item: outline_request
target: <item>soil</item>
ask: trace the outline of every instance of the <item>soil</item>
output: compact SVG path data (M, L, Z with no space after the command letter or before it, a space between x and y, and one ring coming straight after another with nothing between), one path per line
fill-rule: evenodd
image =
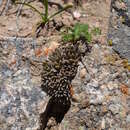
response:
M85 23L89 24L90 28L94 27L98 27L101 29L102 33L102 35L97 39L101 40L104 44L105 40L103 40L106 36L108 28L108 21L110 14L110 1L108 0L100 0L90 1L89 0L83 4L83 7L73 7L73 9L71 9L71 13L67 12L65 12L55 17L54 19L56 23L57 24L63 24L63 26L71 26L78 22ZM38 14L33 11L28 7L26 7L24 6L21 11L21 13L17 18L16 16L18 15L17 11L19 7L19 5L9 5L8 10L4 12L4 14L0 16L0 37L11 37L15 36L22 37L30 37L34 36L34 29L39 21L41 21L41 20ZM50 29L46 31L46 29L42 30L40 35L38 39L36 40L42 39L43 36L44 38L43 34L46 34L45 37L51 37L59 35L60 32L55 29L53 25L54 24L50 22L51 25ZM39 11L43 12L44 10L42 5L39 1L35 1L30 3L35 6ZM73 19L72 13L76 10L81 14L81 18L77 19ZM58 7L56 5L52 5L52 7L49 7L49 13L52 14L52 12L56 11ZM63 5L63 1L60 1L56 0L55 2L60 3L58 4ZM0 7L2 8L3 7L4 8L5 4L3 3L4 5ZM75 5L74 2L73 5ZM59 25L55 25L58 26L60 26Z

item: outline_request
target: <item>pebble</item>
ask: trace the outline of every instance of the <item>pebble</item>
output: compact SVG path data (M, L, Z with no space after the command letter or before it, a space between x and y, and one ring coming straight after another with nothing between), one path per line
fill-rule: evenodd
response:
M127 123L130 123L130 115L129 113L126 119Z
M85 68L84 68L80 70L80 78L83 79L86 77L87 73Z
M124 2L119 1L115 1L115 6L119 9L126 9L126 4L125 6Z
M100 90L97 90L97 89L91 88L88 90L86 89L87 93L89 94L89 100L90 100L90 104L95 104L96 106L97 104L101 104L103 102L104 96L102 94ZM91 87L91 86L90 86Z
M15 117L8 117L6 121L10 124L11 124L15 123Z
M19 70L13 75L15 77L21 74L22 72L23 71Z
M111 111L114 115L119 113L120 109L120 105L118 104L112 104L109 106L109 110L111 110Z
M85 126L82 126L78 129L81 130L87 130Z
M81 102L81 106L83 109L89 106L90 104L88 99L86 99Z
M130 72L127 72L127 75L130 80Z
M118 84L114 83L111 81L110 81L107 86L110 91L114 89L117 89L118 88Z
M93 79L92 82L87 84L87 86L91 87L92 88L98 88L99 86L98 81L97 81Z
M103 117L101 124L101 129L105 129L105 119Z
M90 74L87 74L85 80L87 82L88 82L92 79L91 78Z
M73 13L74 18L79 19L81 16L80 12L77 10L76 9Z

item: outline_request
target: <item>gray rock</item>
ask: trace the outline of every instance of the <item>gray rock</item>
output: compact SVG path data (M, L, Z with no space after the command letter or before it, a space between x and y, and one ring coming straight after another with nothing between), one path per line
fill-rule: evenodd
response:
M127 75L130 80L130 72L127 72Z
M119 56L126 58L130 61L130 16L129 18L130 14L130 6L129 2L130 4L129 0L127 0L126 5L128 8L127 13L123 12L121 14L120 10L119 12L115 12L117 11L111 13L110 25L109 30L108 39L112 40L113 45L113 49L121 55ZM113 24L112 21L116 18L118 17L120 19L117 19L117 24L118 22L117 29L114 28L112 24ZM121 22L120 17L117 16L122 15L124 17L126 14L126 23L124 24ZM117 0L116 3L119 3Z
M100 104L103 102L104 96L105 95L102 95L101 91L96 89L97 85L96 88L94 85L93 87L91 83L88 83L87 88L86 86L86 91L89 96L89 100L90 104L97 104L95 105ZM94 87L95 87L95 88L94 89Z
M6 48L1 52L1 54L3 59L6 59L4 60L0 59L1 60L0 69L0 118L0 130L24 130L28 129L35 130L39 127L39 114L45 110L47 98L45 93L41 91L41 90L38 86L38 85L33 84L32 81L33 80L30 75L30 70L29 65L28 67L26 63L24 64L23 65L21 60L15 67L15 65L11 68L7 62L5 61L8 57L8 55L3 53ZM15 48L17 49L13 51L7 53L11 56L13 52L20 49L20 44L22 48L21 52L16 54L18 58L19 59L24 51L23 52L24 46L26 49L26 45L29 46L29 44L23 45L25 44L21 41L19 45L18 44L16 48L15 46L17 44L13 43L11 45L11 42L5 43L4 42L1 44L8 46L8 52L10 48ZM17 40L14 41L17 42Z
M34 86L30 84L25 86L24 88L23 84L21 87L21 84L17 84L17 87L12 85L13 84L9 83L11 85L6 84L4 84L4 87L0 86L1 87L0 96L0 105L1 103L0 110L0 117L3 117L2 121L0 118L0 125L2 122L2 127L0 126L1 129L4 130L3 127L4 126L8 126L9 125L12 130L14 126L18 125L18 128L22 127L25 129L28 127L32 128L32 129L36 127L36 126L39 127L39 123L38 125L40 111L38 110L37 109L41 102L44 103L45 101L45 94L43 94L39 88ZM46 106L42 106L41 111ZM4 121L6 122L3 122Z
M108 89L110 90L117 89L118 88L118 84L111 81L107 84Z
M87 74L85 78L86 82L88 82L92 79L91 78L90 74Z
M130 123L130 114L128 114L126 119L127 123Z
M0 7L1 5L3 0L0 0Z
M99 88L99 86L98 81L97 81L93 79L90 84L89 82L88 85L88 86L92 88Z
M120 105L118 104L112 104L109 106L109 110L111 110L111 111L114 115L119 113L120 109Z

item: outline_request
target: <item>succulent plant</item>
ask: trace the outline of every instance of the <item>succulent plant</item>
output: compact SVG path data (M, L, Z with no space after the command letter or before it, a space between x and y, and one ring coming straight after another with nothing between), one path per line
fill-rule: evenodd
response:
M41 115L41 119L42 129L45 128L50 117L54 117L57 123L60 123L69 109L71 105L71 99L73 95L72 96L71 87L71 83L75 76L76 76L78 67L78 62L82 61L81 60L81 57L85 55L89 50L88 44L87 44L85 39L82 37L78 37L80 38L76 41L72 43L73 42L62 43L64 44L59 45L59 47L55 49L55 51L49 56L47 60L43 62L43 68L41 76L42 82L41 89L45 92L50 96L50 99L46 108L45 112Z

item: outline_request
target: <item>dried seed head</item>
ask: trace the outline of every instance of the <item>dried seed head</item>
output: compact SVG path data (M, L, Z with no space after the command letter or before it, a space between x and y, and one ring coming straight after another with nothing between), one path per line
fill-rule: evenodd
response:
M50 108L48 114L49 112L49 117L51 116L55 117L57 122L61 122L63 118L65 113L67 112L70 107L71 103L71 99L73 94L73 92L70 86L72 81L76 75L77 74L78 64L79 60L80 62L81 57L85 55L85 54L88 49L85 42L81 41L76 41L78 42L73 44L71 43L64 43L55 48L55 45L53 45L49 48L54 49L55 49L49 56L48 54L48 59L44 62L43 63L43 69L41 75L42 83L41 87L43 91L44 91L51 97L49 101L49 106ZM86 70L84 69L82 70L81 71L80 76L83 77L86 75ZM61 115L61 117L57 116L60 115ZM52 110L55 109L57 110ZM60 111L59 109L60 107Z

